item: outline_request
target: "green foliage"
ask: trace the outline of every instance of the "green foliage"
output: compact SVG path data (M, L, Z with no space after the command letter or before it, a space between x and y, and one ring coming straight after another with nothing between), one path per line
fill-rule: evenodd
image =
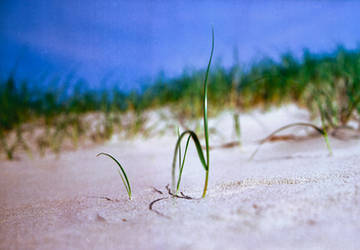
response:
M118 172L121 178L125 188L128 194L129 200L131 200L131 195L132 195L130 183L127 176L125 171L121 164L111 155L106 153L100 153L96 156L102 155L106 156L110 158L116 163L119 168L119 172Z
M179 76L170 78L161 72L154 82L150 83L140 91L125 93L117 89L98 91L88 88L86 82L72 74L64 78L56 77L45 77L36 82L19 81L12 73L7 79L0 80L0 130L2 134L2 152L12 158L15 151L23 147L9 142L8 137L16 133L16 129L30 123L35 123L46 131L37 139L40 150L50 148L57 153L69 139L75 149L87 136L96 142L107 140L117 131L122 130L131 137L139 133L146 133L144 126L146 121L143 114L147 109L169 106L180 122L200 118L203 114L203 101L199 97L204 94L203 81L205 70L191 70L187 69ZM360 121L360 49L350 50L340 46L330 53L314 54L306 50L300 59L289 53L283 54L279 60L264 58L250 65L241 65L237 60L232 67L226 68L219 63L214 66L212 72L208 72L211 79L207 85L210 109L207 115L211 116L228 107L236 114L254 108L261 108L265 110L271 107L289 103L294 103L309 110L313 118L321 118L323 127L328 131L348 125L351 120ZM106 114L101 129L90 135L81 120L87 114L96 112ZM132 112L135 118L131 125L124 127L113 117L120 117L126 112ZM240 128L237 115L234 115L234 129L240 142ZM38 85L51 86L43 89L32 87Z
M212 28L212 44L210 57L207 68L205 76L203 90L204 88L203 95L203 118L204 132L206 152L206 159L205 159L200 142L196 133L190 130L184 131L179 137L176 144L172 167L172 181L173 191L175 188L175 172L177 155L179 151L179 174L175 192L178 193L184 165L189 144L190 138L192 138L196 148L200 161L204 167L205 173L205 180L203 192L202 197L204 198L206 195L208 182L209 168L210 156L209 145L208 122L207 108L208 86L208 78L212 59L214 50L214 31ZM182 139L188 134L189 134L186 144L184 155L183 159L181 161L181 147L180 149Z

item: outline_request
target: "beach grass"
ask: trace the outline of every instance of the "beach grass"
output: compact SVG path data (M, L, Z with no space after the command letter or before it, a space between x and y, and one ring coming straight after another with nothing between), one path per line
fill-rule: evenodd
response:
M205 172L205 181L202 195L203 199L206 195L208 183L209 170L210 156L209 142L208 121L208 79L209 73L214 51L214 29L212 29L212 41L210 57L205 75L203 91L203 121L204 131L206 159L203 153L201 145L197 135L194 131L189 130L185 131L179 136L176 144L172 167L172 185L176 195L179 190L182 175L187 151L189 145L190 137L194 143L201 163L204 168ZM177 155L179 152L179 156L181 152L181 141L188 133L188 138L186 144L184 156L181 162L181 156L180 155L179 167L180 166L178 179L175 190L175 173Z
M103 155L108 157L112 159L117 165L119 168L118 172L120 176L126 190L128 195L129 200L131 200L132 196L132 193L130 183L126 173L124 169L117 159L115 158L111 155L107 153L100 153L96 155L98 156Z
M212 81L207 87L207 102L212 108L208 110L207 116L211 117L226 109L234 110L234 133L241 144L241 132L238 114L257 108L265 111L285 104L293 104L308 110L314 120L320 118L328 135L338 128L348 126L351 122L360 124L360 48L350 49L340 46L328 53L315 53L305 50L301 57L297 57L290 53L284 53L279 59L263 58L248 65L237 62L231 67L225 67L218 63L212 66L212 72L206 72L207 69L188 69L178 76L168 77L161 73L157 78L139 91L123 92L117 88L104 90L90 89L89 84L80 77L72 76L49 76L30 81L19 79L13 72L6 78L0 79L0 125L2 145L0 152L5 158L14 159L19 151L24 151L23 146L15 146L11 139L17 133L30 133L38 143L38 147L30 147L31 152L37 149L44 155L47 151L60 152L66 148L77 149L89 137L95 144L107 140L120 131L124 131L131 138L142 133L146 133L144 115L149 110L167 107L181 119L191 121L204 117L204 102L198 97L204 94L203 75L208 75ZM99 129L92 131L84 124L85 117L96 112L105 116ZM111 117L121 117L130 112L135 118L132 124L126 126L122 123L117 122ZM30 127L42 128L43 134L30 132Z

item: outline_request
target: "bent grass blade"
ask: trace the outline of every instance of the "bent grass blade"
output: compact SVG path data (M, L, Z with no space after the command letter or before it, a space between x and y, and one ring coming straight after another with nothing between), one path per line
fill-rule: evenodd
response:
M189 144L190 138L192 138L196 148L199 158L200 161L206 172L206 178L202 197L206 196L208 173L209 167L205 159L205 157L199 140L198 137L195 132L190 130L185 130L180 136L177 141L174 154L172 168L172 186L174 191L175 189L175 178L176 162L179 146L180 148L181 141L187 133L188 134L189 134L186 147L184 154L184 156L180 170L176 187L176 192L177 194L179 188L184 164L187 150Z
M257 152L258 152L262 145L269 141L274 135L282 131L292 127L299 126L303 126L310 127L317 131L318 132L323 136L329 152L329 155L332 155L332 151L329 143L328 136L326 130L315 125L310 123L294 123L282 127L278 129L273 132L268 136L264 139L263 139L259 145L250 157L249 160L252 160L255 156Z
M121 178L126 190L128 194L129 200L131 200L131 187L128 178L124 169L121 165L114 157L109 154L105 153L100 153L96 156L104 155L112 159L117 164L119 168L118 172Z
M172 167L172 187L176 194L179 189L185 160L188 147L191 137L194 143L200 160L205 170L205 181L202 196L203 199L206 195L208 182L209 166L209 161L210 157L209 150L209 142L208 125L207 106L208 84L208 77L212 60L214 49L214 30L212 27L212 45L210 57L207 68L204 81L203 109L204 134L205 138L206 154L206 160L200 143L200 142L196 133L190 130L186 130L179 136L176 144L175 149ZM179 166L180 166L178 179L176 187L176 191L175 188L175 173L177 154L180 150L181 141L187 133L189 135L186 144L183 160L181 162L181 155L179 158Z
M182 162L180 160L179 171L179 175L176 189L176 193L174 194L178 194L181 179L184 166L185 161L188 148L191 137L191 135L189 135L187 140L185 148L184 155ZM181 152L180 150L178 151ZM180 148L180 144L179 147Z

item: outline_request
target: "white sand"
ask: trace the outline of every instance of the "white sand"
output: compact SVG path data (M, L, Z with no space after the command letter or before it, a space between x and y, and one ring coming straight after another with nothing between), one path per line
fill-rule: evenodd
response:
M360 145L358 140L341 141L330 137L335 156L329 157L325 144L321 137L292 142L287 141L270 143L264 146L252 162L247 160L254 149L257 141L275 129L290 122L308 121L307 113L291 106L263 114L256 112L241 117L244 148L215 149L211 151L209 190L207 198L199 200L167 199L154 203L154 209L170 218L160 216L148 209L150 202L158 198L168 196L164 188L171 180L171 164L176 137L168 134L161 138L116 142L94 148L62 154L58 160L54 155L43 158L0 163L0 249L360 249ZM200 196L204 179L204 173L192 145L186 164L181 188L187 195ZM210 142L214 145L231 140L233 134L231 114L225 113L211 121L211 126L217 125L223 136L212 135ZM133 200L129 201L125 190L112 161L104 157L94 157L101 151L113 154L124 164L131 182L133 191ZM153 186L165 193L160 194L154 191ZM115 201L111 201L101 198L107 196ZM300 134L305 132L301 129L296 131Z

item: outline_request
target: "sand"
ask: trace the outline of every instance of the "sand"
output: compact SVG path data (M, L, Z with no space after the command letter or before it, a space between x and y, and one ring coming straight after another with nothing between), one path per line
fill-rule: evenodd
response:
M169 198L165 186L171 182L171 164L176 137L171 131L162 136L146 139L120 140L115 138L106 144L73 152L65 152L58 157L51 155L41 158L29 159L25 157L18 161L0 161L0 249L360 249L360 169L359 140L350 138L343 140L329 137L335 155L330 157L322 138L317 136L291 141L283 141L266 144L251 162L247 160L260 140L273 130L290 122L309 121L309 114L291 105L264 114L257 111L241 116L243 147L216 148L211 151L209 187L207 198L192 200ZM187 196L200 197L204 180L204 172L196 155L195 148L191 146L184 173L181 189ZM210 120L210 127L217 126L217 133L210 137L210 144L215 146L235 139L230 111ZM114 154L125 167L132 185L133 199L129 201L125 190L112 161L104 157L95 157L100 151ZM311 130L296 129L289 131L301 136ZM159 198L167 198L153 204L154 211L149 211L149 204Z

